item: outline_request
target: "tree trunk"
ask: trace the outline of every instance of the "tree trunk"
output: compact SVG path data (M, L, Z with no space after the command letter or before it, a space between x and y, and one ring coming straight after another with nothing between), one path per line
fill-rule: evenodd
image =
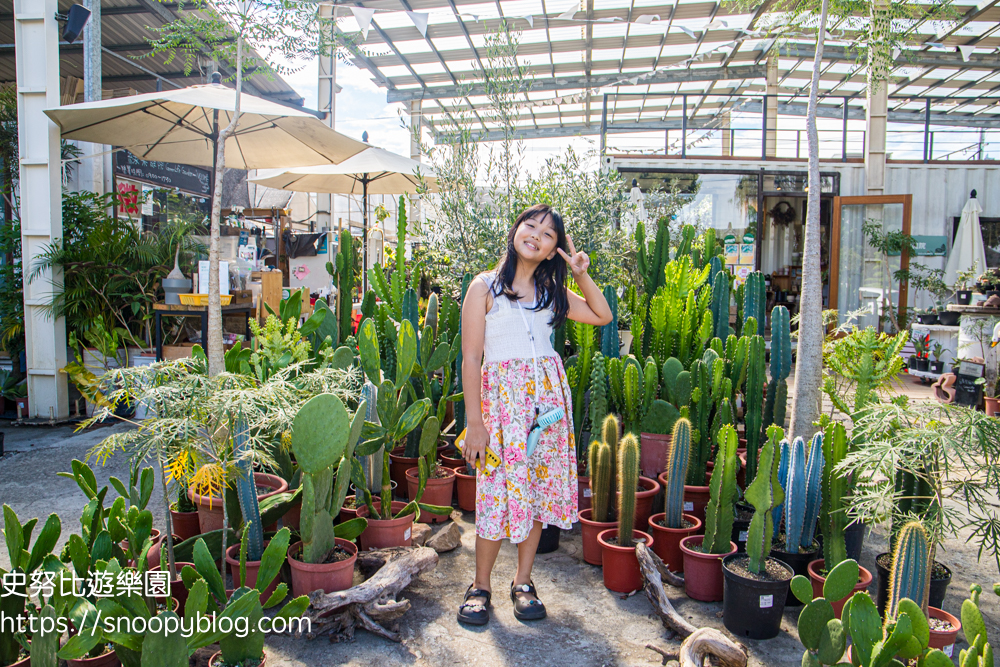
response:
M809 438L814 430L813 423L819 418L822 380L822 348L825 335L822 318L822 297L820 210L820 197L821 191L817 121L819 82L822 64L829 0L823 0L817 38L807 116L807 129L809 158L808 177L808 208L805 229L795 381L795 387L790 425L791 437Z

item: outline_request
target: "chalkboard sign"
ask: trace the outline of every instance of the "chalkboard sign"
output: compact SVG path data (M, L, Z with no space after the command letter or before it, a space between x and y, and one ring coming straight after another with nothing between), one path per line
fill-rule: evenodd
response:
M981 401L982 391L982 385L976 382L983 377L985 370L985 364L968 361L961 361L956 372L955 393L955 403L972 407L978 407Z
M197 196L210 196L212 179L210 170L192 166L174 163L143 160L126 150L120 150L114 153L116 174L124 178L164 188L175 189Z

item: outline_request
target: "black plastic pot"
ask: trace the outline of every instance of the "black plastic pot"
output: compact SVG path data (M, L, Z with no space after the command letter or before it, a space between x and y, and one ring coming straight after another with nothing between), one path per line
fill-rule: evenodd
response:
M866 525L860 522L853 522L846 527L844 535L847 557L856 561L860 561L860 558L864 541Z
M924 372L928 371L929 365L929 360L924 358L918 358L916 361L916 370Z
M919 315L918 316L918 321L922 324L930 325L938 323L938 315L935 313L928 313Z
M778 564L786 571L788 578L781 581L762 581L746 578L729 569L728 564L739 558L746 558L745 554L735 553L723 559L722 564L724 579L724 599L723 619L725 627L738 638L759 639L771 639L778 635L789 587L789 583L793 575L790 567L775 559L767 559Z
M733 520L732 537L732 542L737 545L737 551L745 553L746 549L747 535L750 523L750 519L742 520L737 518ZM736 505L737 516L741 507L752 513L754 508L746 504L739 502Z
M908 359L908 368L912 369L916 369L916 363L917 359L916 355L910 355Z
M958 304L963 305L969 305L971 302L972 290L959 290L956 294Z
M928 598L928 606L942 608L947 589L952 579L952 572L948 567L935 560L935 566L939 566L947 570L947 576L943 578L931 579ZM886 554L879 554L875 561L878 578L876 604L880 615L884 617L884 611L889 597L890 571L879 563L879 559Z
M807 569L810 562L823 557L818 543L814 541L814 549L806 553L789 553L772 547L770 554L771 557L780 561L789 567L795 575L801 575L808 578L808 573ZM801 606L802 603L789 590L786 596L786 606L795 607Z
M950 311L943 311L938 314L939 323L942 325L951 326L957 326L960 319L961 313Z
M944 362L939 360L935 360L930 362L930 372L937 373L939 374L944 372Z
M561 529L557 526L553 525L549 525L543 528L536 553L541 554L550 553L555 551L559 548L559 544Z

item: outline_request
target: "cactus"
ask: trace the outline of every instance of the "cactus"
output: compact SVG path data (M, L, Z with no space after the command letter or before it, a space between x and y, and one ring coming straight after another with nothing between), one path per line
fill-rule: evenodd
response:
M786 491L786 498L788 491L788 472L791 455L791 446L787 439L781 441L778 475L778 481L782 489ZM773 511L773 521L776 529L778 529L784 512L784 503L780 503Z
M612 320L607 324L601 326L601 351L604 356L610 358L619 356L620 344L618 330L618 298L616 290L610 285L606 285L603 290L604 296L607 301L612 313Z
M730 288L729 273L720 271L721 275L716 275L714 280L711 310L714 327L714 336L721 340L727 339L729 332Z
M748 359L749 337L736 337L731 335L727 341L725 348L726 372L732 386L733 398L737 392L742 394L747 375Z
M762 433L763 424L764 384L766 379L765 362L765 345L763 337L759 335L754 335L749 338L747 378L745 391L746 407L744 416L746 429L747 451L746 478L752 480L756 477L758 455Z
M789 316L788 310L783 306L776 306L772 311L772 326L770 368L771 379L768 388L763 422L765 428L773 424L779 426L784 426L787 397L787 379L791 366L791 358Z
M669 230L669 219L665 216L659 219L654 243L649 244L646 239L645 224L639 223L636 227L635 238L638 250L637 257L637 267L644 284L642 336L634 340L633 345L639 346L644 357L649 354L651 330L648 319L651 300L660 286L664 284L665 275L664 270L669 262L670 235Z
M781 440L784 436L783 429L774 425L768 429L768 439L760 452L759 468L757 475L747 488L745 496L747 501L756 508L748 530L747 553L749 558L748 570L759 574L764 567L765 559L770 551L774 528L772 509L783 501L784 494L778 482L778 462L777 452Z
M248 559L252 561L260 561L264 548L263 529L250 456L249 431L245 419L240 418L234 423L233 446L233 453L236 458L236 466L239 473L236 480L236 486L240 508L245 526L245 530L242 540Z
M807 458L805 443L801 437L796 438L791 446L787 473L787 483L783 485L785 492L785 550L789 553L807 552L811 550L815 526L819 510L821 495L821 478L823 466L822 435L818 433L814 438ZM785 440L782 449L784 453Z
M671 445L666 462L667 480L664 503L665 515L664 525L669 528L680 529L682 525L684 487L690 458L691 440L691 425L688 419L677 419L674 425Z
M393 303L397 309L397 319L399 319L399 305L402 301L403 292L406 287L405 260L407 224L406 201L404 196L400 194L397 216L397 235L395 251L395 268L393 272L391 285L393 297Z
M409 321L414 331L417 332L421 331L419 324L419 310L418 297L415 291L408 287L403 293L401 301L401 321L405 320ZM419 355L419 341L417 341L417 352Z
M764 275L759 271L755 271L748 276L744 286L743 313L743 335L764 335L765 298ZM747 322L751 317L755 319L756 328L747 328Z
M345 341L352 333L353 301L355 282L354 278L357 262L357 256L350 230L341 231L338 252L335 258L336 271L330 271L332 266L327 267L328 272L335 276L337 285L336 309L339 325L339 341Z
M424 324L426 326L430 326L434 337L436 338L438 334L438 323L439 311L438 298L436 294L432 292L429 296L427 302Z
M618 522L618 546L628 547L634 544L634 529L636 502L636 491L638 486L639 468L639 443L637 438L630 433L625 435L621 440L618 453L618 497L619 501Z
M828 571L847 559L847 554L844 534L848 522L845 498L848 493L848 482L845 477L833 472L847 456L848 444L846 429L840 422L828 425L822 441L823 459L820 520L822 525L824 558Z
M679 411L671 404L660 399L655 399L642 419L639 432L644 433L666 435L671 433L677 421L680 417ZM594 400L592 395L592 405Z
M911 600L919 606L926 615L932 564L933 563L932 548L927 532L920 522L911 521L902 528L896 538L890 574L889 596L886 611L886 619L896 618L900 601L905 598Z
M601 441L591 442L589 453L590 482L592 495L592 520L599 522L609 521L611 506L610 502L611 494L612 461L611 446Z
M422 423L419 444L418 472L419 476L418 488L415 500L419 503L428 480L434 478L437 471L437 443L440 432L440 422L437 416L430 416Z
M733 507L737 492L736 476L739 469L739 463L736 451L738 439L735 427L727 424L719 430L717 453L710 483L710 501L706 508L705 535L702 546L704 553L717 554L728 553L731 547L732 526L734 518Z
M683 364L675 357L670 357L662 365L660 374L661 386L661 397L670 402L679 408L677 392L678 392L677 382L678 377L684 370ZM687 401L682 404L686 405Z
M617 459L620 433L618 420L613 414L609 414L605 419L601 428L601 433L602 441L610 447L610 462L609 489L614 489L617 485Z
M723 270L723 266L720 258L713 254L709 259L708 263L710 267L709 274L709 284L714 288L716 281L717 273Z
M570 322L568 326L573 327L576 344L577 370L577 381L573 393L573 423L576 427L575 440L578 443L582 442L582 433L586 424L584 419L585 393L589 384L591 370L590 365L596 345L596 326L579 322Z
M601 351L595 351L592 357L590 383L590 412L589 416L592 431L596 430L597 426L602 424L608 413L607 382L604 359Z
M642 398L640 391L640 372L636 364L626 364L623 387L624 407L622 414L624 421L624 433L637 433Z
M970 598L964 601L961 608L961 624L969 648L961 650L958 665L962 667L993 667L994 663L992 649L988 643L987 629L979 605L979 600L983 590L981 585L974 584L970 586Z
M691 367L691 374L694 387L691 394L690 415L694 427L691 465L688 472L688 484L694 486L703 486L708 462L711 452L711 429L710 417L713 404L712 400L710 366L714 365L715 353L708 349L703 358L694 362Z
M678 258L684 255L690 255L692 250L694 240L696 236L696 228L692 225L683 225L681 232L681 239L678 245L675 256Z

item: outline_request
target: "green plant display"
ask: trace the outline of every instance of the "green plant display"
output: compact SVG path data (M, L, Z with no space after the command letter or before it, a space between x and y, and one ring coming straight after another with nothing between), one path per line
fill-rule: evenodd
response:
M845 337L828 342L824 347L824 364L830 372L825 379L823 389L836 409L851 417L856 422L864 415L867 409L879 402L902 371L905 363L900 353L910 338L906 330L893 336L880 333L873 328L854 329Z
M733 504L736 500L737 492L736 476L740 466L736 451L738 440L734 426L726 425L720 429L714 470L710 482L710 500L706 508L705 533L702 548L705 553L716 554L728 553L731 548L732 527L734 519Z
M784 430L776 425L768 428L768 438L760 452L759 467L757 475L747 488L745 498L755 509L748 531L747 552L749 559L748 568L751 572L759 574L764 566L765 560L770 552L774 530L773 519L773 509L784 501L784 492L778 482L778 451Z

